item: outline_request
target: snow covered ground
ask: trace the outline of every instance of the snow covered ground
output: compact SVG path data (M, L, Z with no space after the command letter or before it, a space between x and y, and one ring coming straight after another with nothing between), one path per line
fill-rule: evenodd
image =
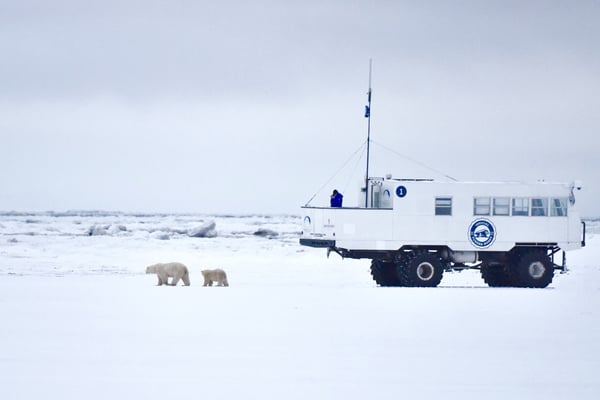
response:
M370 278L368 260L342 260L336 255L326 258L325 251L298 246L299 218L290 216L135 215L116 213L72 213L0 214L0 398L5 399L160 399L177 397L217 399L439 399L600 399L600 222L588 223L588 247L567 254L570 273L557 276L548 289L487 288L475 270L446 274L439 288L378 288ZM156 287L156 276L144 274L146 264L180 260L190 268L191 287ZM231 287L202 287L201 268L225 268ZM211 238L190 237L190 233L214 220L218 236Z

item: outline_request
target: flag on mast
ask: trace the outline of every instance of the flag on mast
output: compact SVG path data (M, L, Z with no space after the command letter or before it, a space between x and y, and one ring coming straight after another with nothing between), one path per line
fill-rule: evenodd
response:
M365 118L369 118L370 116L370 108L367 104L365 107Z

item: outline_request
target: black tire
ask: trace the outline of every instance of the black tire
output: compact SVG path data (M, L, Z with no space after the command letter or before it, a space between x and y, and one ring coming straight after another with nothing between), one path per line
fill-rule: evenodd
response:
M532 251L521 256L516 267L516 275L518 280L519 286L534 288L545 288L552 282L554 274L554 266L547 254L537 251Z
M484 261L481 266L480 272L483 279L486 284L491 287L505 287L514 286L514 280L506 266L502 264L496 264L489 263Z
M395 265L392 262L374 259L371 264L371 274L375 282L380 286L385 287L402 286L396 271Z
M436 254L425 252L416 252L409 255L404 262L397 265L398 274L401 282L407 286L414 287L437 287L441 281L443 274L443 266L441 260Z

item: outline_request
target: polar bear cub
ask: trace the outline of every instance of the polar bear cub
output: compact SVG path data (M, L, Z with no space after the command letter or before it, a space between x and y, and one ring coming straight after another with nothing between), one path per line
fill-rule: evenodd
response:
M204 278L204 286L212 286L213 282L217 282L217 286L229 286L226 273L221 269L215 269L211 270L202 270L201 272Z
M158 287L164 284L167 285L176 286L180 279L182 280L185 286L190 286L189 273L188 268L184 264L176 262L172 262L170 263L160 263L148 266L146 269L146 274L156 273L158 277ZM168 278L171 277L172 279L169 285Z

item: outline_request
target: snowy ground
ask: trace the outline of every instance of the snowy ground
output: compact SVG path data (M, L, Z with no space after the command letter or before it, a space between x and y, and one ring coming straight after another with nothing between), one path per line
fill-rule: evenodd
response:
M587 248L567 254L571 272L557 276L548 289L487 288L474 270L445 275L440 288L378 288L370 278L367 260L343 260L333 255L328 260L323 252L298 246L299 219L287 216L198 216L50 213L28 215L0 214L0 398L4 399L155 399L181 396L212 399L412 399L435 398L468 399L600 399L600 228L590 223ZM146 264L179 260L191 267L191 287L156 287L156 276L143 274ZM229 273L230 288L203 288L199 269L221 267ZM212 220L216 222L217 238L193 238L186 234L195 227ZM106 234L89 236L90 228L96 226ZM271 232L270 238L253 234L261 229Z

